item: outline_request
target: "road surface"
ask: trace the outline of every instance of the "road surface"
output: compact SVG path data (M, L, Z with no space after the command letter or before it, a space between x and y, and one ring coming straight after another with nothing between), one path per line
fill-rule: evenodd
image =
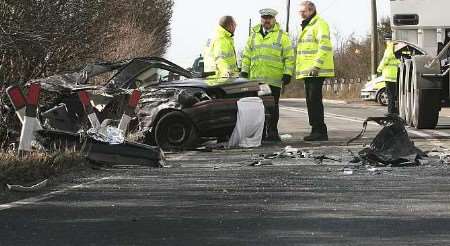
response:
M352 166L344 159L348 150L357 150L361 148L360 144L345 147L345 141L359 133L364 119L368 116L382 116L386 108L360 104L326 104L330 141L326 143L305 143L300 140L309 130L304 102L300 100L288 100L282 102L280 129L282 134L291 136L281 145L267 145L255 150L216 150L212 152L187 152L167 155L170 168L155 169L125 165L106 169L90 177L64 183L40 195L16 202L0 205L0 245L281 245L450 245L450 171L447 165L434 165L386 169L376 173L365 170L358 170L347 176L343 171L344 167ZM317 153L321 153L343 160L319 162L312 160L279 160L268 166L253 167L248 165L260 154L267 154L279 151L287 144ZM448 148L450 118L443 112L438 130L420 131L409 129L409 133L418 146L426 150ZM363 142L368 142L381 127L369 123L367 135Z

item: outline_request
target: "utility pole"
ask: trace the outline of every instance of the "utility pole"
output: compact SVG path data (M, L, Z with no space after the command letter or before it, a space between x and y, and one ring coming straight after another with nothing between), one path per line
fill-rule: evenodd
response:
M251 36L252 23L252 19L250 17L249 22L248 35Z
M371 48L371 68L372 78L375 78L377 73L378 59L378 49L379 51L378 42L377 19L377 7L376 0L370 0L371 2L371 33L372 37Z
M287 13L286 28L286 32L289 32L289 28L290 16L290 0L287 0Z

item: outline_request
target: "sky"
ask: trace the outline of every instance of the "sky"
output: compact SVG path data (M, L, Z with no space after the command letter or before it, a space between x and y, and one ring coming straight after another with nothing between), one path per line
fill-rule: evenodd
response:
M236 20L238 24L235 36L235 42L237 51L243 50L248 36L249 19L252 19L252 25L257 25L260 21L260 17L258 11L263 8L272 8L278 11L277 21L281 24L284 30L286 23L286 4L287 0L175 0L174 11L171 26L171 44L166 55L167 58L184 67L191 66L195 58L199 56L208 38L213 37L219 18L224 15L232 15ZM332 34L338 32L342 35L347 36L353 34L360 37L364 36L369 32L370 18L370 0L315 0L319 15L329 22ZM291 12L290 29L293 33L298 32L300 20L298 15L298 11L300 0L291 0ZM389 0L377 0L378 8L378 18L388 16L389 12Z

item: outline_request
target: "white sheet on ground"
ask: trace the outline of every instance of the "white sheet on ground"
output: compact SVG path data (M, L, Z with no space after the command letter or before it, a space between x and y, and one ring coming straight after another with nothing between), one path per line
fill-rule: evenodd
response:
M257 147L261 146L262 137L264 128L265 118L265 111L263 102L261 98L257 97L249 97L241 99L237 102L238 107L237 120L235 128L231 137L228 143L229 147L237 147L250 148Z

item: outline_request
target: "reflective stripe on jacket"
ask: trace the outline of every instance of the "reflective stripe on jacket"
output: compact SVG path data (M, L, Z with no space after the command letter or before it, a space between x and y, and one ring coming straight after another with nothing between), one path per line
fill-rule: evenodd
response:
M206 72L215 72L216 74L210 78L226 78L232 76L238 76L239 71L238 69L233 37L232 34L222 27L220 25L217 29L215 38L210 42L208 44L204 51L205 63ZM207 71L213 69L213 71Z
M310 77L309 74L314 67L319 68L319 72L318 77L335 77L332 43L330 37L329 25L320 17L316 14L300 33L298 40L296 66L296 78L299 79Z
M383 58L378 67L377 71L383 75L385 81L390 82L397 82L397 77L398 65L401 63L399 59L396 58L394 51L394 43L392 42L388 42L386 48Z
M278 87L282 87L282 83L281 81L284 74L292 76L294 70L295 56L294 50L292 47L292 43L287 33L281 29L277 22L274 27L264 38L260 31L262 27L260 24L252 28L252 33L247 42L247 44L243 54L242 63L242 72L248 73L250 78L260 80L270 85Z

